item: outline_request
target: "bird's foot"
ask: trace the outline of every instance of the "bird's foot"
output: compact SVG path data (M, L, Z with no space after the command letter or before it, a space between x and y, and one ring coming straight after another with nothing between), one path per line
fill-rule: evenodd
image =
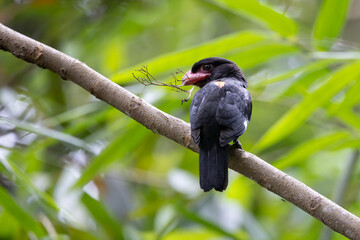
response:
M243 150L241 143L237 140L235 142L234 140L233 146L237 148L239 148Z

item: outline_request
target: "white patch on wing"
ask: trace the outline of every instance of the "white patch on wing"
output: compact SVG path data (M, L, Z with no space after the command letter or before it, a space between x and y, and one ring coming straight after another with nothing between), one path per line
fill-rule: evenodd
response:
M200 104L198 105L201 106L202 105L205 99L205 95L201 100Z
M246 131L248 125L248 121L246 119L243 123L243 124L245 128Z

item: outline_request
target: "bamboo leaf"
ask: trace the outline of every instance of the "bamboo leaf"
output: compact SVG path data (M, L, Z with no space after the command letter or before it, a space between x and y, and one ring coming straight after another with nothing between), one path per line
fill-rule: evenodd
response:
M342 114L340 113L346 109L351 109L352 107L360 102L360 93L359 95L360 89L360 82L358 81L347 91L343 100L338 104L333 104L329 109L329 115Z
M235 62L243 69L251 68L261 64L272 58L279 57L289 54L297 53L298 49L292 45L281 43L272 43L268 41L262 41L261 43L250 46L236 54L229 55L228 58Z
M86 150L90 152L93 152L92 148L85 142L82 140L73 136L63 133L58 131L34 124L26 122L22 122L15 119L12 119L0 116L0 122L1 122L12 125L21 130L29 132L48 137L67 143Z
M334 148L335 151L346 148L358 149L360 146L360 139L349 139L351 140L344 141L340 143L336 146Z
M322 60L318 61L315 61L308 63L296 68L290 70L286 72L276 76L269 79L265 79L265 81L259 82L258 86L262 86L279 82L287 79L292 77L297 74L308 73L317 70L317 69L324 68L331 64L335 62L334 60Z
M212 239L214 240L219 239L223 239L219 234L212 232L214 231L209 230L193 229L195 230L190 229L186 229L184 230L175 230L171 232L165 236L160 239L165 240L182 240L186 239L193 240L193 239L200 240L207 240ZM143 239L146 240L152 240L156 239L156 235L152 232L148 232L148 233L143 234ZM241 232L241 239L249 239L245 232Z
M299 162L304 160L314 153L321 150L325 149L333 144L342 140L348 139L351 135L347 132L341 131L342 132L337 132L309 140L299 145L290 152L283 157L277 160L273 165L278 168L281 169L297 164Z
M334 52L330 52L320 51L318 52L312 52L310 55L312 58L317 59L339 60L359 60L360 58L360 52L352 51Z
M247 18L264 26L272 30L277 32L283 36L294 36L297 32L297 26L296 22L282 14L279 13L270 8L265 5L259 3L259 1L253 0L240 1L230 0L212 0L215 4L228 10Z
M0 229L0 239L10 239L10 236L14 234L15 232L19 231L21 227L21 223L18 222L9 212L4 209L3 208L0 214L0 223L2 227Z
M327 68L323 68L321 69L316 69L318 70L304 72L303 74L299 74L299 77L295 77L295 81L293 81L291 85L287 88L288 89L278 96L278 98L286 96L300 94L303 96L307 96L309 93L309 89L313 83L317 81L321 81L322 79L326 80L331 72L331 70Z
M32 216L16 202L4 188L0 187L0 205L6 209L8 213L9 213L26 229L34 233L39 237L42 237L46 235L45 231L42 227L38 222L34 220Z
M100 201L94 199L90 196L88 194L84 194L81 199L85 206L97 222L104 228L111 238L112 239L124 239L123 233L122 231L122 227L111 215Z
M277 57L281 57L285 55L290 54L298 53L299 49L287 43L278 43L274 41L267 40L263 40L241 48L236 49L231 52L227 53L225 57L235 62L243 69L247 69L262 64L268 60ZM216 55L215 50L208 49L204 54L199 53L194 55L184 56L181 54L178 56L173 56L176 61L170 60L166 55L164 58L149 60L148 65L150 70L153 75L164 73L170 69L178 69L182 62L189 64L194 64L194 56L199 59L205 57L209 57L208 53L211 52L215 57ZM146 65L146 63L143 63L132 67L120 74L115 76L112 80L121 79L127 75L128 75L128 80L133 78L132 75L135 69L139 68L141 66ZM169 63L166 61L170 61Z
M1 159L0 157L0 166L1 166L17 178L20 185L25 189L32 195L46 204L46 207L48 207L56 211L56 212L60 211L60 209L57 205L53 198L45 192L42 191L35 187L31 180L23 170L18 167L14 160L14 158L19 157L23 157L14 151L10 156L9 159Z
M211 56L217 56L232 50L256 43L266 38L263 34L247 31L230 34L216 39L215 39L203 44L183 50L162 55L157 57L120 71L109 78L116 83L125 83L133 80L132 72L136 69L140 68L145 65L148 65L151 70L152 74L157 74L167 72L171 69L177 69L184 66L188 66L194 63L194 58L199 60L206 57L211 53Z
M278 142L300 127L313 112L319 107L326 103L349 83L360 76L360 62L356 62L347 65L336 71L332 77L321 87L316 90L312 93L305 97L305 99L296 106L291 109L272 126L262 137L254 148L255 151L262 150Z
M176 204L176 209L177 207L178 212L185 216L186 218L199 224L202 225L207 228L222 235L230 237L232 239L238 239L240 238L236 235L224 229L217 225L202 217L198 215L193 212L189 211L181 205L180 204Z
M127 132L121 135L115 139L104 149L102 151L99 155L94 158L84 171L78 181L74 184L73 188L81 187L86 184L90 181L102 170L107 166L116 160L124 157L127 153L131 152L149 135L149 131L144 130L146 129L135 124L128 128Z
M54 117L48 118L50 119L45 119L42 123L44 126L51 127L58 125L62 123L71 121L75 119L83 117L97 111L101 111L102 109L101 110L102 103L98 102L91 102L91 103L75 108L60 114Z
M322 5L318 14L315 24L313 32L313 39L314 45L317 49L322 50L328 50L336 40L336 39L340 34L346 22L348 9L351 2L350 0L323 0Z
M349 109L342 109L342 110L337 112L336 115L338 117L345 123L351 126L360 130L360 125L359 116L357 115Z

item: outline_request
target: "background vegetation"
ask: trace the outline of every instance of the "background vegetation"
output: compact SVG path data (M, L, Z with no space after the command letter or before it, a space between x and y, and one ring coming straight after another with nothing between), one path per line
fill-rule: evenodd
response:
M360 6L359 1L341 0L265 0L261 1L199 0L192 1L140 0L115 1L105 0L13 0L0 1L0 22L20 32L81 60L88 65L162 110L188 122L190 103L179 104L186 94L154 86L144 87L131 76L136 68L147 65L151 74L162 81L169 81L177 70L187 71L195 61L211 56L226 57L236 62L242 69L249 82L249 89L253 97L253 117L246 134L240 139L244 148L266 160L328 197L335 200L351 212L359 216L360 191L358 157L360 121L360 60ZM231 171L229 188L223 193L214 192L202 193L198 185L198 155L148 130L116 110L99 101L74 84L60 79L57 75L21 61L8 53L1 52L0 60L0 239L228 239L345 239L337 234L331 235L320 222L244 177Z

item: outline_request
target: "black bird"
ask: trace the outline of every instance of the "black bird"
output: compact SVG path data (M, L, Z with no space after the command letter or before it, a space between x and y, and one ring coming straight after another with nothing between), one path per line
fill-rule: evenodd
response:
M238 147L242 148L237 138L244 133L250 120L252 109L252 103L250 95L247 89L247 82L239 67L233 62L223 58L215 57L211 57L199 61L195 63L190 71L186 73L182 79L183 85L195 85L201 88L194 96L191 104L190 111L191 136L200 149L199 158L200 187L205 191L209 191L213 188L218 191L222 191L226 189L228 182L228 151L227 146L232 140Z

